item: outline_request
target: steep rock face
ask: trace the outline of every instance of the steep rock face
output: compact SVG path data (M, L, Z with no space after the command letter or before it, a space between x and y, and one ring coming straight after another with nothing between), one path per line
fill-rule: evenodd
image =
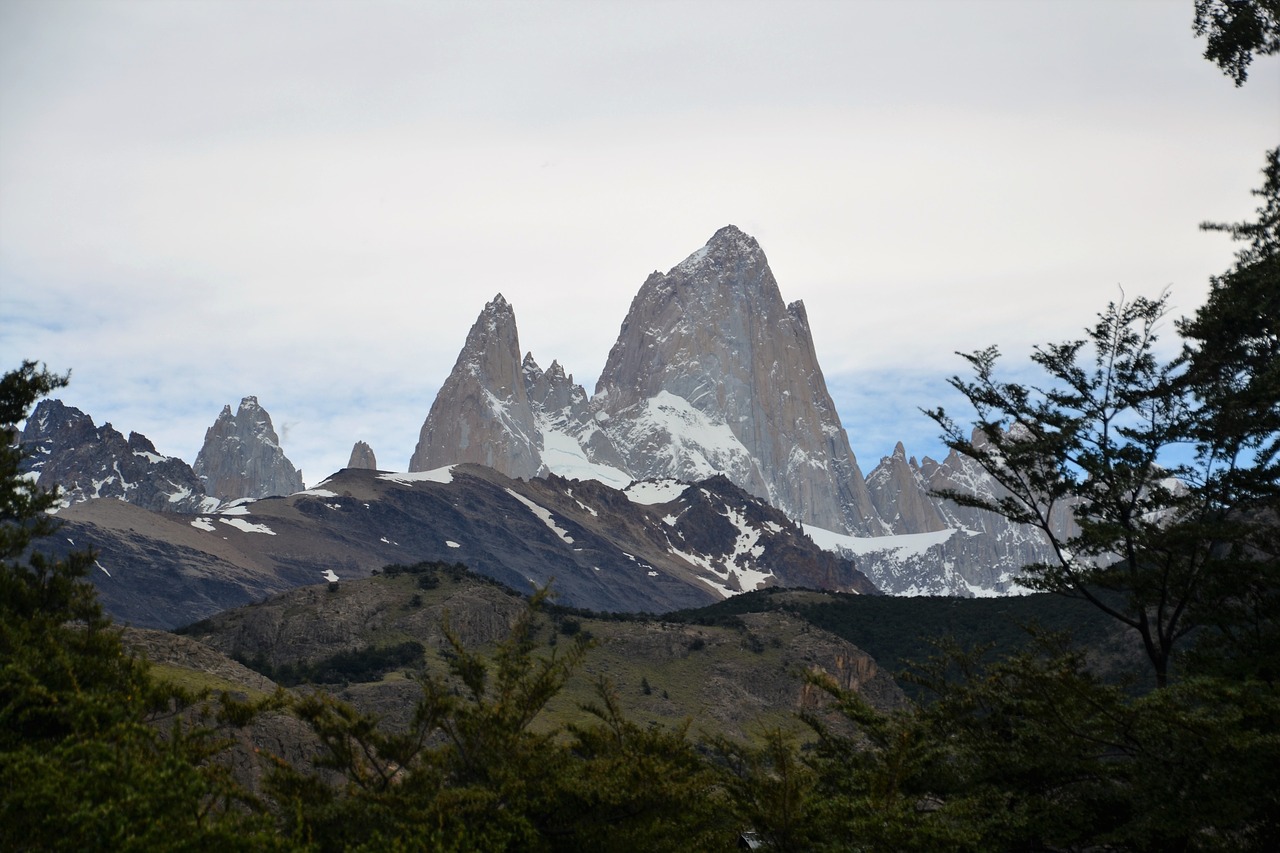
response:
M832 530L872 534L885 532L869 495L818 364L803 303L785 304L759 243L733 226L727 226L667 274L653 272L634 299L598 382L593 405L634 475L700 479L717 472L796 517Z
M918 548L898 546L887 540L885 549L865 551L858 555L859 566L884 592L895 594L960 595L996 595L1027 591L1016 583L1024 565L1053 560L1052 550L1044 534L1034 528L1016 525L995 514L931 496L928 501L942 521L941 529L954 531L949 537ZM921 488L926 492L953 491L991 499L1005 495L1004 489L973 460L952 450L941 463L926 457L914 473ZM1063 505L1054 518L1058 534L1071 536L1074 526L1069 508ZM912 505L909 488L896 498L902 506ZM985 438L975 429L970 440L980 447ZM869 483L881 481L879 468L868 479Z
M785 517L843 536L841 547L880 588L895 594L990 595L1015 591L1021 566L1044 559L1046 545L1038 531L1012 526L997 516L955 505L931 495L931 490L954 488L995 495L999 486L969 460L952 454L942 463L909 459L901 443L864 481L824 381L803 303L785 304L762 250L754 239L730 225L666 274L652 273L636 295L591 398L556 361L544 371L530 353L520 361L514 314L501 295L485 307L426 421L410 470L427 472L461 461L477 462L514 477L556 476L626 488L635 481L670 478L688 483L720 476L782 511ZM706 582L733 587L726 575Z
M63 507L95 498L116 498L153 511L191 513L208 511L218 504L217 499L207 497L201 482L189 465L179 458L162 456L145 436L132 431L127 439L109 423L97 428L90 416L57 400L42 400L27 420L20 441L33 454L22 462L22 472L36 475L38 485L45 489L60 488Z
M463 461L489 466L510 477L526 479L536 476L542 469L538 428L526 387L514 312L500 293L485 307L472 327L450 375L443 384L420 431L420 437L408 466L411 472L427 471Z
M377 470L377 464L374 452L370 446L365 441L357 441L353 447L349 461L346 467L356 469L373 470Z
M558 361L554 361L546 371L542 371L530 352L522 364L526 389L538 429L543 470L574 478L597 479L619 488L624 487L634 478L611 436L598 423L584 387L574 383L572 375L566 375Z
M941 531L949 526L927 491L928 487L914 457L908 459L903 443L899 442L891 456L885 457L866 478L867 487L872 501L880 517L894 534L909 534Z
M285 456L269 415L254 396L247 396L241 400L238 410L233 416L229 405L225 406L212 426L207 430L204 442L193 467L195 472L203 481L207 493L228 501L246 498L256 499L276 495L288 495L306 488L301 474Z

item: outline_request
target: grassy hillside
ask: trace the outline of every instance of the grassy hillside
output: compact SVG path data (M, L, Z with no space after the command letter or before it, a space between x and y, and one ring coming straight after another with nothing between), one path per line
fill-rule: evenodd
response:
M537 639L545 654L559 654L580 637L591 638L591 647L578 670L538 721L545 728L583 718L582 705L597 702L597 684L611 684L628 718L642 725L678 726L689 722L694 731L749 738L764 725L803 729L795 713L812 697L803 673L814 669L828 672L881 708L897 707L904 699L892 679L852 644L794 614L782 611L751 612L717 625L650 617L601 615L552 605L545 608ZM444 677L451 649L443 625L468 648L493 648L526 605L523 597L458 565L426 563L413 566L389 566L372 578L297 589L255 605L231 610L186 628L182 632L285 686L315 682L360 708L375 711L392 725L407 723L418 690L414 677L422 669Z
M1074 643L1088 650L1089 660L1100 670L1116 677L1134 671L1141 651L1108 617L1086 602L1050 594L997 598L908 597L843 595L832 593L774 588L740 595L709 607L669 614L666 618L701 625L732 625L749 614L786 613L851 642L872 656L886 670L895 676L908 695L917 695L911 684L899 677L903 671L935 654L938 640L952 639L964 649L990 648L989 656L1009 654L1032 641L1029 628L1068 634Z

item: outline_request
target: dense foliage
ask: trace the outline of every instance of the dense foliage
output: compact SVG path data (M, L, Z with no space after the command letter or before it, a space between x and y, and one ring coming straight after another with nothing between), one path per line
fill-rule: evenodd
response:
M0 434L9 438L0 449L0 847L11 850L51 850L260 849L280 844L268 821L254 812L256 803L232 782L225 766L214 759L224 744L203 724L193 698L152 679L144 662L128 654L84 578L95 562L92 553L78 552L58 561L30 549L33 542L56 531L57 521L46 512L57 499L18 474L21 453L11 440L35 400L67 381L28 361L0 380Z
M1239 86L1246 81L1249 67L1255 55L1271 55L1280 50L1280 0L1196 0L1193 27L1195 34L1206 38L1205 58L1213 62Z

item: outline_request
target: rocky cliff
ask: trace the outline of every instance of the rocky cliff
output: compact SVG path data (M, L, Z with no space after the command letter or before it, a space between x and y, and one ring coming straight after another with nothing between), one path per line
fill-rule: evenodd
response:
M800 302L785 304L759 243L733 226L726 226L703 247L667 273L652 273L636 295L591 399L556 361L544 372L529 353L522 361L513 310L500 295L484 307L424 424L409 470L422 471L461 461L485 464L507 475L525 478L547 472L591 477L620 486L632 479L668 477L690 482L720 474L794 518L838 531L873 535L887 532L869 495L819 367L804 307Z
M528 479L542 471L538 430L526 389L514 312L500 293L484 309L472 327L450 375L441 388L420 431L419 440L408 465L411 472L426 471L460 462L471 462L488 466L510 477Z
M819 367L803 303L785 304L764 253L755 239L728 225L668 273L652 273L634 299L600 377L594 400L631 471L640 475L700 479L718 472L797 519L835 531L877 534L886 532L871 500Z
M348 468L370 470L377 470L377 463L375 454L370 445L363 441L357 441L354 445L347 466Z
M295 468L285 455L269 415L253 395L241 399L237 412L233 415L229 405L225 406L206 434L193 468L204 483L206 493L227 501L249 498L254 499L275 495L287 495L305 488L302 473Z
M133 431L127 439L109 423L97 428L89 415L56 399L40 401L27 421L19 441L32 455L22 463L22 472L36 476L39 487L47 490L60 489L62 507L96 498L116 498L153 511L191 513L213 510L220 501L206 496L202 482L187 463L178 458L161 455L146 437Z

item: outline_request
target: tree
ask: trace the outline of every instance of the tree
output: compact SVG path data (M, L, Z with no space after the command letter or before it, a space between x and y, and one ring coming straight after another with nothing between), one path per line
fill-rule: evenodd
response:
M941 408L926 412L942 429L946 445L978 462L1006 491L995 499L950 491L940 494L961 504L995 512L1015 522L1040 528L1052 546L1053 560L1024 568L1024 586L1083 598L1138 634L1158 684L1165 685L1176 644L1193 628L1188 609L1202 589L1213 543L1206 495L1182 488L1172 477L1192 474L1186 466L1162 467L1162 458L1184 439L1188 415L1187 400L1174 390L1174 366L1161 363L1154 354L1158 327L1165 315L1166 297L1109 303L1085 338L1036 348L1031 359L1047 376L1043 386L1001 382L994 376L999 350L993 347L963 356L975 370L972 382L956 376L949 381L975 407L977 443ZM1064 535L1055 519L1063 508L1069 509L1077 532Z
M974 380L949 380L974 406L981 441L975 442L940 408L927 412L941 427L948 446L975 460L1006 489L995 499L948 492L943 496L1040 528L1053 548L1054 560L1026 568L1028 587L1082 597L1138 634L1159 686L1167 684L1175 651L1190 632L1201 627L1198 665L1208 665L1211 649L1221 665L1273 680L1280 676L1280 549L1276 534L1280 524L1280 151L1269 151L1256 222L1202 225L1245 243L1232 270L1211 280L1211 296L1195 315L1175 323L1184 341L1180 357L1163 363L1154 348L1168 297L1111 303L1083 339L1036 348L1031 358L1047 377L1042 386L1000 382L994 374L999 351L994 347L963 356L974 369ZM1067 536L1054 516L1069 508L1077 532ZM1191 462L1169 463L1188 447L1195 453Z
M858 726L862 738L852 738L818 722L818 742L808 762L816 779L816 803L808 830L818 841L815 849L910 850L985 851L989 850L1270 851L1280 845L1280 743L1274 735L1280 714L1280 696L1255 682L1241 684L1229 679L1191 679L1139 696L1101 681L1086 667L1084 655L1057 636L1038 634L1024 651L984 663L979 655L948 644L911 677L935 695L933 702L888 715L877 713L856 696L827 683L838 713Z
M82 850L89 849L269 849L277 843L266 822L247 809L253 802L214 759L223 745L210 729L194 724L190 697L151 678L145 662L129 654L84 577L95 560L91 552L79 551L55 560L39 551L40 540L56 531L59 522L47 512L57 499L18 473L23 454L13 439L35 400L68 381L26 362L0 379L0 434L6 438L0 450L0 847L10 849Z
M1182 389L1197 406L1191 434L1205 478L1200 487L1223 509L1224 520L1236 522L1230 536L1218 546L1216 568L1212 581L1217 590L1202 603L1200 620L1213 627L1199 642L1199 662L1205 663L1207 651L1237 673L1247 670L1274 683L1280 676L1280 433L1280 148L1268 152L1256 221L1232 224L1205 223L1201 228L1228 233L1243 244L1232 270L1211 279L1211 295L1193 317L1177 323L1184 340Z
M1254 55L1270 55L1280 51L1280 0L1196 0L1193 28L1196 37L1206 37L1207 41L1204 57L1217 64L1222 71L1233 79L1237 87L1243 85Z
M716 818L714 777L682 729L643 728L623 718L611 687L599 684L600 703L586 708L588 721L563 727L533 725L576 668L592 641L577 631L568 651L539 652L539 609L546 593L537 593L492 654L466 648L446 626L448 676L421 675L421 692L410 727L401 733L384 731L378 720L320 692L300 698L293 709L318 735L324 750L316 764L342 774L338 784L290 765L281 765L270 783L287 834L323 849L540 850L626 849L693 850L718 847L728 829Z

